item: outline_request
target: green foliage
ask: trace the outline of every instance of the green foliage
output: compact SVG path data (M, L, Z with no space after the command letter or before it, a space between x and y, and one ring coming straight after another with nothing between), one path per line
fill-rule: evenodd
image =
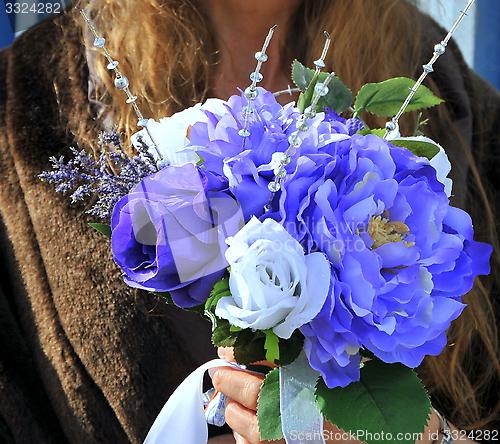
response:
M266 353L266 360L271 363L275 363L280 359L279 339L272 329L268 330L263 330L266 336L264 346Z
M369 134L374 134L381 138L382 138L385 136L386 130L384 129L364 129L356 132L358 133L356 134L360 134L364 136L365 136Z
M401 364L387 364L377 359L373 359L365 363L361 371L360 381L352 383L344 388L329 389L320 377L316 390L317 401L321 411L327 419L341 429L354 434L358 431L362 431L366 435L357 438L369 444L379 444L383 435L383 443L402 444L414 444L416 433L422 433L429 417L431 406L428 395L424 387L413 370Z
M231 326L227 320L222 319L218 321L212 333L212 342L214 346L219 347L233 347L235 343L238 334L231 331Z
M211 292L209 297L205 303L205 311L211 311L215 310L217 303L222 297L231 296L229 285L229 276L226 274L223 278L215 284Z
M260 434L262 440L274 441L283 438L280 411L280 394L279 373L279 369L275 368L267 374L262 386L258 401L258 408L257 412Z
M421 157L425 157L430 160L439 152L439 147L434 144L428 142L416 140L396 139L389 142L395 146L407 148L410 151L417 156Z
M292 79L296 85L302 92L299 98L297 105L301 112L311 104L314 96L314 87L319 82L323 82L328 77L328 73L320 72L318 76L316 71L306 67L297 61L294 61L292 67ZM329 92L326 96L322 97L318 103L317 111L320 112L327 108L331 109L340 114L351 106L352 102L352 92L335 76L328 85Z
M266 357L265 345L266 335L263 331L258 330L254 332L250 329L244 329L237 333L237 337L234 346L234 354L236 362L243 364L249 364L260 361L264 361Z
M108 238L111 238L112 231L110 226L106 224L98 223L89 223L90 226L98 231L104 235Z
M285 366L291 364L299 355L303 348L304 342L304 337L299 330L295 330L291 337L286 340L280 338L279 343L279 359L276 363L281 366Z
M411 90L415 85L415 81L411 79L403 77L397 77L378 83L373 83L365 84L359 91L354 105L355 111L355 117L365 110L383 117L390 117L396 115L407 98ZM426 87L421 84L405 111L413 111L434 106L443 101L437 97Z

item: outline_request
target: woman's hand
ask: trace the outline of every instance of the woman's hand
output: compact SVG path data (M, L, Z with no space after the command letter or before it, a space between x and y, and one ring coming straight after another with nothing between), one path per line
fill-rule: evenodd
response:
M236 444L259 444L268 443L268 441L261 441L257 418L257 402L264 376L252 374L227 367L220 367L211 375L215 389L225 394L230 400L226 409L226 421L235 433ZM422 439L417 441L416 444L430 444L434 442L440 443L442 436L439 432L441 423L433 410L429 422L422 435ZM327 443L344 443L355 444L360 442L341 431L331 423L324 421L324 438ZM218 353L220 358L231 362L235 362L232 348L219 348ZM470 439L460 439L456 442L462 444L473 443ZM274 444L285 444L284 440L273 441ZM269 362L260 362L257 364L272 366ZM455 426L450 425L454 431Z
M230 400L226 408L226 422L232 429L235 433L236 444L259 444L267 441L260 441L260 437L256 413L257 409L257 402L264 376L252 374L238 370L226 367L222 367L217 369L212 375L212 379L215 389L225 394ZM230 362L235 362L232 350L232 348L218 348L219 357ZM284 440L280 441L273 441L278 444L284 443Z

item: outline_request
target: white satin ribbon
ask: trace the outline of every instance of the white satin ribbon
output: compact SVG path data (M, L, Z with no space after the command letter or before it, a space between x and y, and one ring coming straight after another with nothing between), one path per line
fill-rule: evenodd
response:
M205 363L188 376L179 386L170 397L164 406L156 419L147 436L143 444L200 444L207 443L208 437L208 432L207 423L204 410L202 388L203 382L203 378L205 371L218 367L230 367L242 370L242 368L236 364L219 359L215 359Z
M204 373L208 370L218 367L229 367L247 371L240 365L219 359L215 359L205 363L188 376L176 389L162 409L152 426L143 444L205 444L208 440L208 430L204 407L202 390ZM296 361L286 367L280 367L280 408L283 432L287 443L300 444L325 444L323 437L323 417L315 404L314 387L319 374L311 368L303 352Z
M304 352L291 364L280 368L279 373L280 389L280 409L283 433L287 444L325 444L323 433L323 416L317 406L314 393L316 383L320 374L316 370L312 369Z

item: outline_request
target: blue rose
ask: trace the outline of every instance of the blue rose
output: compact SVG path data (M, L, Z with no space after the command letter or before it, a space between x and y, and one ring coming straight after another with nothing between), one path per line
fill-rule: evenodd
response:
M225 238L236 234L242 224L242 216L239 206L228 190L227 178L200 169L191 164L178 167L167 167L141 181L132 192L121 199L115 207L112 217L112 248L115 261L123 270L126 283L133 287L151 291L170 292L175 303L182 307L194 306L205 301L215 282L220 279L228 265L224 255L226 249Z
M359 378L359 348L364 347L386 362L401 362L410 367L418 366L426 354L438 355L446 343L445 331L462 310L461 296L471 289L475 275L488 273L491 247L474 241L471 221L467 213L450 206L443 184L436 179L436 171L426 159L416 157L404 148L398 148L373 135L367 136L355 135L322 148L328 157L320 163L307 154L298 158L294 172L285 179L280 200L279 216L286 229L300 241L307 252L320 251L325 252L333 267L332 280L338 281L318 316L300 329L306 337L305 348L312 366L320 371L329 387L343 386Z

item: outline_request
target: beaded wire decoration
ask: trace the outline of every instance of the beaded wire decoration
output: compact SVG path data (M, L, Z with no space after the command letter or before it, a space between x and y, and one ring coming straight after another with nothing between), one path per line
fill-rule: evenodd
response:
M459 16L446 36L441 42L435 45L433 55L429 62L423 66L423 72L413 87L398 113L386 124L386 132L383 138L387 138L399 131L399 120L401 116L405 111L407 107L410 103L414 96L414 95L418 93L418 89L428 75L434 71L433 65L438 59L442 55L446 52L446 47L456 29L467 14L470 7L474 4L475 0L469 0L467 5L461 12Z
M267 185L271 194L269 200L264 209L269 212L275 194L281 189L281 179L286 176L285 168L290 162L293 149L301 144L299 134L309 128L307 121L316 115L316 106L320 98L328 93L328 84L336 73L331 73L324 82L315 84L315 93L311 105L305 109L297 125L297 130L289 137L289 146L284 154L279 166L274 171L274 179ZM386 125L385 139L399 132L399 120L428 74L434 71L433 65L446 50L447 45L453 34L476 0L469 0L450 30L442 41L435 45L433 55L429 62L423 66L423 71L409 93L399 111ZM119 62L114 60L105 46L105 39L99 35L85 12L80 7L76 7L88 25L95 38L93 45L103 51L108 61L107 69L115 72L114 86L126 93L127 97L126 103L131 104L138 118L138 126L146 129L161 162L163 159L153 138L147 127L148 120L144 117L136 103L137 98L130 90L128 78L122 74L118 68ZM250 134L248 127L250 119L253 113L252 103L258 96L257 84L263 80L263 76L260 71L263 63L269 59L266 52L272 37L278 26L274 25L269 31L262 48L254 56L257 61L256 69L250 74L251 85L245 89L244 95L247 100L247 106L243 108L244 116L243 128L238 132L243 139L243 147ZM326 41L320 58L314 62L317 74L326 67L325 60L331 41L330 35L325 30ZM289 86L288 90L278 92L277 94L294 91Z
M112 57L105 45L106 40L98 34L90 19L82 8L78 7L75 7L80 13L86 22L95 39L94 38L93 46L102 50L108 61L107 70L114 71L115 75L114 83L115 87L123 91L127 96L126 104L131 104L138 118L137 126L145 128L152 142L160 161L164 159L163 158L150 132L147 127L148 123L148 119L145 119L136 102L138 97L133 95L130 89L129 79L121 73L118 68L119 62Z

